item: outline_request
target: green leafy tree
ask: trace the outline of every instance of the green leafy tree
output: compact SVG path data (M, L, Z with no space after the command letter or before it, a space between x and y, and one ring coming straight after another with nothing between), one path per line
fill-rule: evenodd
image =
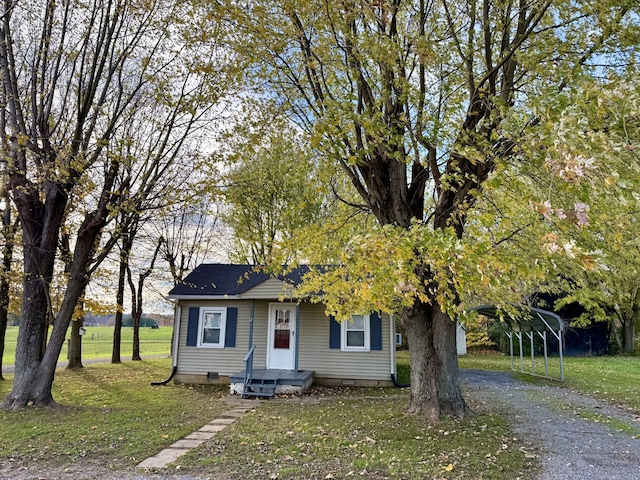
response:
M555 189L548 188L545 196L531 206L545 219L543 246L562 267L562 278L550 285L561 297L558 306L574 302L580 303L586 310L580 321L605 320L612 323L612 332L620 350L629 353L634 351L635 327L640 320L639 241L640 183L640 161L638 139L640 135L640 79L634 71L630 75L613 76L605 82L596 80L585 84L568 95L562 104L553 106L541 115L546 119L541 135L556 142L545 141L550 147L545 150L546 163L555 180ZM570 261L577 255L583 257L581 262Z
M441 415L464 416L468 410L459 386L454 321L462 299L459 272L468 272L481 261L490 245L465 236L478 196L492 172L505 164L528 161L519 146L534 130L536 104L555 100L568 85L574 85L602 70L614 52L625 63L637 43L636 2L620 1L583 4L569 1L498 2L478 1L411 1L281 2L253 1L245 9L232 2L227 6L239 28L239 50L255 61L251 76L267 81L269 99L275 97L312 135L323 162L340 165L380 227L351 240L339 266L324 274L323 293L329 309L343 319L355 311L399 309L411 352L411 393L409 411L436 423Z
M228 173L224 175L222 194L227 210L221 219L234 231L230 257L233 262L261 265L289 263L291 259L285 253L296 249L296 231L315 222L320 213L323 202L324 194L315 172L316 161L307 142L305 143L300 133L280 122L276 121L247 135L242 135L237 142L229 159L231 165Z
M203 17L188 3L154 1L143 4L97 0L88 2L39 0L25 4L4 3L1 8L0 41L0 68L2 77L0 125L5 133L8 189L20 217L24 263L22 318L17 347L14 386L2 405L15 409L31 404L48 405L54 402L51 391L57 360L74 311L92 273L109 252L123 231L114 229L103 234L119 213L140 205L140 199L155 195L159 190L148 189L166 173L176 158L172 151L155 147L173 143L175 136L162 128L164 122L182 125L209 123L202 113L208 111L223 91L218 76L203 76L226 57L218 54L210 21L198 26ZM66 219L73 219L72 256L61 305L55 310L51 298L51 286L56 268L58 246ZM138 128L149 132L149 148L164 154L144 156L139 163L133 155L137 137L131 133ZM211 43L191 42L194 31L211 33ZM50 319L53 327L49 342L45 342ZM72 204L72 197L84 200Z

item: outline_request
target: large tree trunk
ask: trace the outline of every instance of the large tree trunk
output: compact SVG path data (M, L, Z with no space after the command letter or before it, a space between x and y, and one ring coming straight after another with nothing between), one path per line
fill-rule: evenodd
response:
M142 287L144 279L141 273L138 288L137 290L133 281L131 269L128 268L127 273L127 278L130 286L132 307L131 310L133 333L132 356L132 361L141 361L142 359L140 355L140 322L142 314Z
M635 349L635 323L633 318L631 319L625 319L623 327L623 349L624 353L632 354Z
M53 324L53 331L44 350L50 312L49 287L54 267L57 243L64 216L66 197L59 189L52 189L54 193L45 206L37 202L17 203L21 218L24 246L24 270L22 316L17 345L13 388L3 403L3 408L19 409L29 405L46 406L55 404L51 391L58 359L77 303L88 281L87 267L93 255L96 241L100 234L106 217L106 202L101 203L101 209L87 215L78 231L69 278L63 300ZM34 211L40 212L40 217Z
M114 333L112 353L111 362L113 364L117 364L121 363L121 359L122 325L123 313L119 306L117 306L117 310L115 315L114 326Z
M8 321L8 309L4 305L4 298L0 292L0 380L4 380L2 373L3 357L5 345L6 330ZM2 290L2 284L4 280L0 278L0 290Z
M618 321L615 316L612 320L612 327L610 331L611 335L612 335L617 347L619 352L623 352L623 339L621 334L622 330L622 322Z
M83 319L81 315L79 318L71 322L71 333L69 342L68 369L78 369L83 368L82 359L82 339L81 330L83 327Z
M402 314L403 325L407 334L410 355L411 377L411 394L409 404L409 413L422 416L430 423L436 423L441 415L464 416L468 410L460 389L456 348L456 325L436 304L430 305L417 301L413 306L404 308Z
M19 332L16 355L14 382L13 388L3 403L3 408L14 409L19 409L29 405L44 406L55 404L51 391L59 355L65 340L66 333L76 302L82 291L84 284L77 284L79 279L83 283L83 278L76 278L76 282L70 282L45 352L42 351L43 340L46 334L47 316L46 311L48 306L42 286L44 282L27 279L25 281L25 298L30 292L34 292L25 303L22 310L22 320Z
M630 318L629 314L624 312L617 308L615 314L611 320L612 325L611 332L618 348L618 351L624 353L633 353L634 349L635 331L635 323L634 318Z
M136 312L132 315L133 329L133 336L132 361L141 361L142 359L140 355L140 328L141 312Z
M32 252L25 252L25 274L23 282L23 301L21 319L16 348L14 382L12 390L3 403L4 408L17 409L33 403L37 406L45 406L53 403L50 387L47 391L46 385L53 381L53 373L43 368L43 346L46 338L49 307L45 282L37 273L39 265L49 263L46 258L41 258L41 262L35 261ZM43 252L43 257L55 255L55 248L49 252Z
M123 310L125 284L128 264L128 252L124 251L126 247L128 237L124 237L123 241L125 244L120 253L120 261L118 281L116 296L116 310L114 326L114 333L111 363L116 364L121 363L121 353Z

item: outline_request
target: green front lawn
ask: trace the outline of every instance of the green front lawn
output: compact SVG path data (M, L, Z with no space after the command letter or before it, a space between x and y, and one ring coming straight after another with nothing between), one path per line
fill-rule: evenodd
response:
M436 427L428 427L418 418L405 415L408 393L394 389L318 389L319 400L313 402L285 399L268 401L177 462L172 468L188 475L211 476L215 478L372 478L477 478L490 479L535 478L539 460L524 442L512 434L505 419L489 405L471 405L476 414L464 420L445 419ZM16 465L39 465L59 468L79 461L90 462L115 469L130 467L197 429L230 408L226 401L227 386L178 386L150 387L149 382L167 377L171 366L169 358L119 364L92 364L79 371L58 370L53 395L62 407L50 409L29 409L19 412L0 412L0 463L10 460ZM640 359L632 357L566 358L566 386L640 410ZM470 355L460 358L460 368L472 368L510 370L510 357L495 355ZM408 354L401 352L398 357L400 382L408 375ZM0 384L0 399L10 391L11 376Z
M53 394L60 408L28 409L17 412L0 410L0 464L10 458L17 463L61 466L84 458L96 460L105 465L121 466L134 465L212 420L230 407L222 399L228 395L228 386L209 387L168 385L161 387L151 387L149 382L165 379L171 371L170 359L155 359L141 362L125 362L119 365L105 364L93 364L79 370L57 370ZM7 381L0 381L0 401L8 394L12 385L10 374Z
M83 359L100 358L111 358L113 342L113 327L86 327L86 334L82 337ZM145 327L140 329L140 348L142 356L169 354L171 349L171 343L172 327L162 327L155 329ZM15 361L15 351L19 327L7 327L5 346L2 365L12 365ZM121 354L123 359L132 357L133 327L122 328ZM60 354L60 360L65 360L67 356L67 347L65 343Z
M212 476L219 478L331 478L449 478L532 478L537 461L510 432L505 420L495 412L485 411L463 421L445 420L435 428L428 427L418 418L406 416L407 394L394 389L327 389L317 403L290 402L285 399L268 401L173 465L185 474ZM148 382L165 378L170 369L170 359L156 359L142 362L126 362L121 365L92 364L79 371L58 370L53 397L63 406L53 409L29 409L19 412L0 412L0 464L10 459L14 465L38 465L58 468L80 461L113 468L130 467L202 426L230 407L225 400L229 387L175 386L151 387ZM0 399L10 391L10 375L8 381L0 382Z
M355 478L380 479L384 478L449 479L498 479L533 478L537 469L535 455L526 449L520 440L513 437L504 418L487 410L464 420L445 419L435 428L428 427L418 418L406 415L407 396L389 390L388 395L362 395L326 400L316 404L289 403L270 401L199 448L176 462L176 468L205 475L218 474L222 478L244 479Z

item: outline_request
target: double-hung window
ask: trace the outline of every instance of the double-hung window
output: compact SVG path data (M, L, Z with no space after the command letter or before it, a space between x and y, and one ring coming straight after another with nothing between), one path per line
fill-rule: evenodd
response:
M341 337L342 341L341 349L347 351L370 351L370 319L369 315L353 315L350 320L346 320L341 323L342 329Z
M198 347L224 348L225 343L225 334L226 318L227 308L201 308L200 313L198 335Z

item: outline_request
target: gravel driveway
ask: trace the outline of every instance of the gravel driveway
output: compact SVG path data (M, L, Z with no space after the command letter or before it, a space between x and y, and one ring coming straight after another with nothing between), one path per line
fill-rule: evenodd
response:
M640 416L626 409L616 407L590 397L578 394L559 386L542 386L514 379L509 372L463 370L462 377L467 392L480 402L489 402L504 409L505 415L510 419L515 433L535 446L541 457L542 470L537 480L581 480L585 478L609 480L623 479L627 480L640 479ZM627 434L619 430L627 425Z
M579 480L586 479L627 480L640 479L640 416L630 411L610 405L587 396L577 394L559 386L542 386L514 379L509 372L462 370L465 395L473 398L474 403L490 405L492 411L498 410L510 419L514 433L526 442L529 451L534 452L540 456L542 467L538 480ZM68 479L79 480L91 479L110 480L222 480L214 476L196 477L173 473L165 475L143 475L132 470L111 470L94 462L88 461L62 470L42 472L35 467L29 469L13 467L9 464L0 462L0 480L64 480ZM626 434L619 429L624 425L628 426Z

